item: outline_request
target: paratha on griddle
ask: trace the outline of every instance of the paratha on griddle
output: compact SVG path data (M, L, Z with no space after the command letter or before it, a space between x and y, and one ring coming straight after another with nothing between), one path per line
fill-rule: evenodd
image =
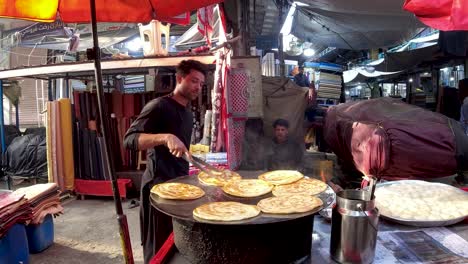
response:
M221 187L225 185L229 182L235 180L241 180L242 178L238 173L225 169L221 169L220 172L212 172L213 175L210 175L204 172L203 171L198 174L198 178L201 183L209 185L219 186Z
M255 197L263 195L269 193L273 188L272 184L262 180L256 179L244 179L236 181L232 181L228 183L223 187L223 191L231 195L239 197Z
M280 196L296 194L311 195L316 195L326 190L327 188L327 184L317 179L304 178L300 180L291 184L275 186L272 192L274 196Z
M309 195L287 195L285 196L273 197L262 199L257 205L263 213L282 214L303 213L311 211L323 205L322 200L316 197Z
M264 180L271 183L275 185L281 185L293 183L303 178L304 176L303 174L298 171L292 170L276 170L274 171L270 171L262 174L258 177L259 179Z
M196 186L188 184L182 183L162 183L156 185L152 187L151 192L156 194L162 198L166 199L185 200L192 200L197 199L205 195L205 192L200 188Z
M249 205L236 202L213 202L211 203L205 204L198 207L193 210L193 215L198 218L206 220L217 221L238 221L254 217L260 214L260 210L254 205Z

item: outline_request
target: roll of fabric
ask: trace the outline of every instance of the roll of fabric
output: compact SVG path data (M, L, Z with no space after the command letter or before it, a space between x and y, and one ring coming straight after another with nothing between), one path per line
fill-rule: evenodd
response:
M76 91L73 92L73 97L75 113L76 118L79 119L81 118L81 114L80 97L80 93Z
M58 103L60 110L60 126L62 138L63 164L64 188L67 190L74 190L74 177L75 179L74 170L74 164L72 127L72 118L71 99L59 99Z
M135 98L134 94L123 94L123 116L127 118L129 118L135 116Z
M53 105L54 119L51 121L55 123L55 129L56 133L55 142L54 140L56 151L56 164L57 172L56 177L54 182L58 184L61 191L65 191L64 178L64 167L63 144L63 140L61 126L61 120L60 107L58 102L54 100Z
M113 112L117 118L122 118L123 116L123 96L121 92L116 90L115 89L112 93L113 111Z

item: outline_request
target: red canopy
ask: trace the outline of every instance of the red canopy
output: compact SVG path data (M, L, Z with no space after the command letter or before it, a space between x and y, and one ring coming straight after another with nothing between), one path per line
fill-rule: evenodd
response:
M147 22L153 19L163 20L206 6L222 2L222 0L194 0L186 1L164 0L96 0L97 22ZM83 23L90 22L90 7L88 1L78 0L24 0L20 1L14 0L0 0L0 17L4 17L46 22L54 22L58 12L61 20L68 23Z
M433 28L445 31L468 30L468 0L406 0L403 7L406 10L413 13L426 25Z

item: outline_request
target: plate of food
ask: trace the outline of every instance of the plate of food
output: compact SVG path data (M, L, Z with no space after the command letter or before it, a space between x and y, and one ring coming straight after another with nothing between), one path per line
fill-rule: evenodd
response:
M455 224L464 220L468 215L468 194L462 190L446 184L421 181L417 180L402 180L377 184L375 193L376 201L376 206L379 210L382 217L391 221L406 225L422 227L426 227L445 226Z

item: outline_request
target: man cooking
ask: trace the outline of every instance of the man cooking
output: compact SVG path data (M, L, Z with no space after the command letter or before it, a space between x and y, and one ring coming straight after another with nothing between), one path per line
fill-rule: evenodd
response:
M176 87L172 94L155 99L148 103L126 133L124 140L124 147L135 150L148 150L148 159L147 168L142 179L140 206L140 229L145 263L148 263L163 244L172 231L172 218L151 207L150 200L150 189L156 184L181 176L188 175L189 164L181 157L188 152L192 131L192 114L189 104L192 100L196 99L204 85L206 73L205 66L196 60L185 60L180 62L176 69Z
M303 147L298 143L289 138L289 122L284 119L278 119L273 123L274 133L274 137L271 145L270 154L267 158L267 170L278 170L282 169L301 170L302 165L303 151Z

